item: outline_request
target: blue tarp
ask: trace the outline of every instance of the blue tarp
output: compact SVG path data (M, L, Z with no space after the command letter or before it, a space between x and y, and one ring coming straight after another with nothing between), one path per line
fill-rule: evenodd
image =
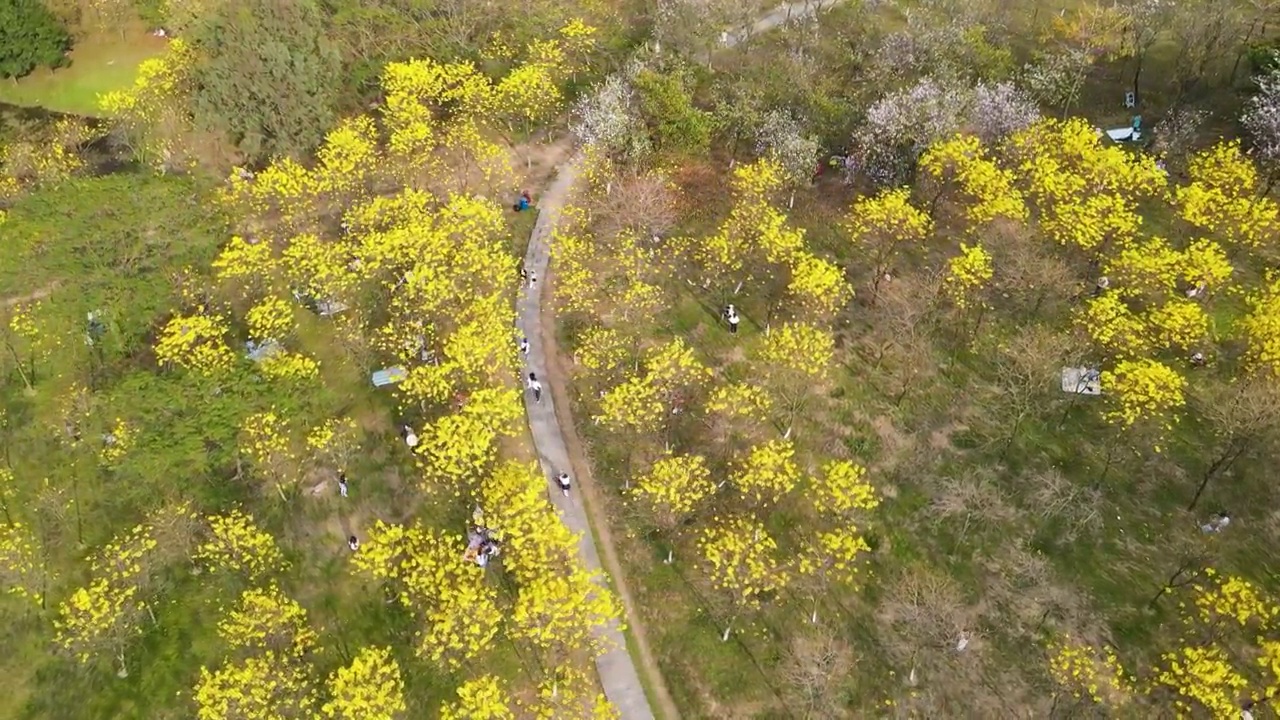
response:
M407 371L402 367L396 366L373 372L371 376L372 383L376 387L380 387L400 382L407 378Z

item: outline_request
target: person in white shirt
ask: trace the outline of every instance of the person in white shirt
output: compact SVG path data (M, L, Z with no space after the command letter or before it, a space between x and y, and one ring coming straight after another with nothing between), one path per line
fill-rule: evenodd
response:
M348 483L344 472L339 472L338 477L338 486L341 497L346 498L348 497Z
M527 356L530 351L530 344L527 338L522 337L519 342L519 349L521 353Z
M357 551L359 548L359 542L356 536L353 535L349 537L348 542L349 548L353 551Z
M729 324L730 333L736 334L737 333L740 320L737 310L733 304L728 304L725 309L723 315Z
M411 449L415 448L419 443L419 439L413 429L408 425L404 425L401 434L407 446Z
M566 497L568 495L571 487L571 476L566 472L562 471L556 478L557 483Z
M542 384L536 377L535 373L529 372L526 384L526 388L533 393L536 402L540 403L542 392Z

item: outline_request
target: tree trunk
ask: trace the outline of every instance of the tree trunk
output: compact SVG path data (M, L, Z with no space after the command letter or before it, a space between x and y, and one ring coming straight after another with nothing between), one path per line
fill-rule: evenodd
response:
M1232 67L1229 77L1229 83L1234 84L1235 80L1241 61L1248 51L1249 42L1253 36L1258 20L1257 18L1253 18L1250 22L1249 26L1241 42L1241 46L1246 49L1238 53Z
M1212 479L1226 472L1245 451L1248 446L1248 439L1232 443L1206 470L1196 491L1187 507L1188 512L1195 509L1203 493Z
M1141 102L1140 85L1140 80L1144 65L1145 54L1145 50L1140 52L1136 56L1136 67L1133 78L1132 85L1134 95L1135 111Z
M1187 580L1177 585L1174 584L1183 574L1197 564L1195 558L1185 561L1180 565L1147 604L1148 609L1154 610L1157 602L1161 597L1169 591L1177 587L1180 587L1194 581L1203 571L1203 569L1198 570Z

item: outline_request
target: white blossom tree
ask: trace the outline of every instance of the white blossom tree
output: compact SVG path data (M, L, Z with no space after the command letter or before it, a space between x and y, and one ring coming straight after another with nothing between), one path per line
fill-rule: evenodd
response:
M1280 166L1280 70L1273 70L1257 78L1258 92L1247 101L1241 120L1252 142L1252 155L1267 167L1267 175L1266 192L1269 192L1277 177L1277 166Z
M963 126L973 98L972 89L956 80L942 80L926 76L910 87L888 93L868 109L863 124L854 134L849 155L846 159L846 172L851 175L862 175L881 185L899 185L909 180L919 155L935 142L959 131Z
M803 134L800 124L790 113L780 110L772 110L766 114L757 133L757 151L760 155L771 157L781 165L791 190L788 206L792 206L794 202L795 188L808 183L811 179L815 170L820 148L818 141L814 138Z
M1152 150L1172 168L1182 168L1193 149L1200 132L1200 128L1207 116L1205 111L1181 107L1169 111L1153 128L1154 142Z
M1042 54L1037 62L1028 64L1023 68L1021 80L1023 85L1038 102L1062 107L1064 118L1068 114L1070 107L1077 101L1092 63L1092 59L1088 50L1081 48L1069 48L1060 51Z
M1028 127L1041 118L1036 102L1029 94L1009 81L990 85L981 82L974 88L973 101L969 111L970 126L984 142L993 142Z
M592 94L584 96L574 109L574 119L571 130L583 145L593 145L609 154L613 158L633 162L640 160L650 152L650 141L643 122L635 107L635 95L627 74L614 74L605 79Z

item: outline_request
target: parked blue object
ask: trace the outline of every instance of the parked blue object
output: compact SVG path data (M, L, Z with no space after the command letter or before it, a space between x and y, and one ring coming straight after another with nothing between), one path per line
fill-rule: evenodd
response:
M274 340L267 340L260 343L252 341L246 342L246 357L256 363L261 362L281 349L281 346Z
M373 372L371 376L372 383L376 387L381 387L401 382L407 378L407 371L402 367L396 366Z

